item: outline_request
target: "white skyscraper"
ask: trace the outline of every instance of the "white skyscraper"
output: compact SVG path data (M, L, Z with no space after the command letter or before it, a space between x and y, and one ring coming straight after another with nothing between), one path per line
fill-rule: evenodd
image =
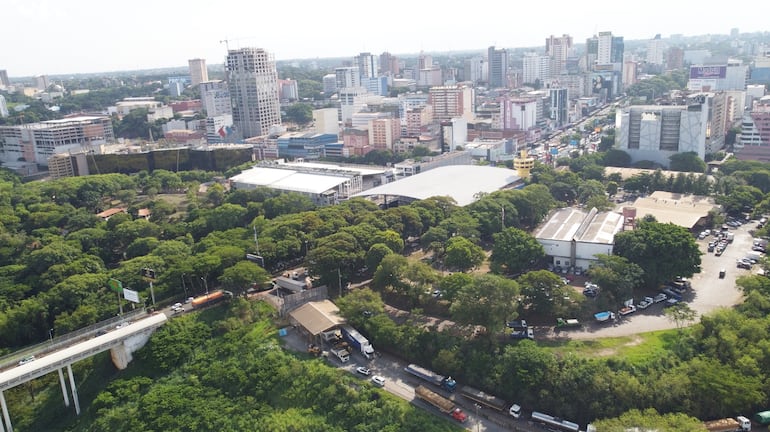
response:
M551 64L551 58L546 55L539 55L535 53L527 53L523 58L523 83L533 83L536 81L543 83L551 78L551 72L550 68Z
M647 50L646 59L647 63L655 65L662 65L664 61L664 52L665 46L659 33L654 38L648 41L647 46Z
M242 48L229 50L226 62L226 73L232 104L232 110L233 120L237 133L244 138L267 135L271 126L281 124L279 96L278 75L273 55L260 48Z

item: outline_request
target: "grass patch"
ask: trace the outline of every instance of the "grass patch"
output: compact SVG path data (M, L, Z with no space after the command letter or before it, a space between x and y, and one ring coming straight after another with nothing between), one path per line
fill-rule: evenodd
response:
M580 340L560 341L556 340L539 342L540 346L558 355L571 354L587 358L621 358L626 362L633 364L647 364L663 355L668 355L669 350L679 337L678 330L663 330L622 337L612 337L589 340Z

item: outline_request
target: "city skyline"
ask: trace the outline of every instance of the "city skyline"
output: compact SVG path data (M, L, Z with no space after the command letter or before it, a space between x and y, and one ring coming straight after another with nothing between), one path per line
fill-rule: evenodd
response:
M516 2L501 5L489 0L473 4L472 13L460 8L437 8L431 3L394 0L367 11L352 3L338 8L324 8L305 0L297 1L289 9L279 3L245 3L229 0L212 4L136 1L128 8L105 8L104 3L93 0L71 0L65 7L51 0L10 0L4 8L5 18L0 35L5 42L0 55L0 69L5 69L11 77L92 73L186 66L189 59L202 58L210 66L223 64L229 48L257 47L269 51L277 60L352 57L362 52L377 54L387 51L395 55L474 50L484 51L491 46L499 48L537 47L544 50L546 37L568 34L579 44L601 31L609 31L628 40L652 39L658 33L665 38L675 33L690 36L729 33L732 27L746 33L768 30L762 14L750 13L756 3L745 0L730 3L730 8L693 7L692 2L667 2L652 0L639 5L635 10L606 8L600 9L563 0L553 0L545 10L541 4Z

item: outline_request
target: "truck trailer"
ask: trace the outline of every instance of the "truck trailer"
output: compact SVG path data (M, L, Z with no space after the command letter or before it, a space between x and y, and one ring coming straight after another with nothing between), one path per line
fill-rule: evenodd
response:
M421 399L440 410L441 412L449 415L457 421L462 423L467 420L467 415L452 401L432 391L424 386L421 385L415 388L415 394L416 398Z
M450 391L454 391L457 385L456 381L450 377L446 377L427 369L414 364L410 364L404 368L405 372L417 377L427 382Z
M343 347L335 347L330 349L330 352L336 356L341 362L346 363L349 359L349 353L347 349Z
M227 297L225 291L219 290L194 298L191 302L192 308L200 308L204 306L213 304L223 300Z
M507 402L498 397L486 393L478 389L465 385L460 387L459 392L462 396L486 407L491 408L497 411L502 412L509 408Z
M374 349L368 340L355 329L347 325L340 327L342 336L351 346L367 359L372 359L374 356Z
M743 416L739 416L735 418L726 418L709 421L704 422L704 427L710 432L736 432L751 431L751 421L747 418Z

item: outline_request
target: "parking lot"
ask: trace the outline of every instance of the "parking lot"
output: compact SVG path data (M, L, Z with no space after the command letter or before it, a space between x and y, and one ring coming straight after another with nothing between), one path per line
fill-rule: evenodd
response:
M721 257L707 251L708 243L715 237L709 236L702 240L696 240L703 254L701 258L702 271L691 278L692 290L684 296L684 300L700 316L720 308L733 306L741 302L743 297L742 292L735 286L735 280L740 276L749 274L758 270L756 265L750 270L738 268L737 261L752 252L753 238L748 230L756 228L757 222L753 221L736 228L729 229L734 233L734 240L723 252ZM591 339L599 337L626 336L646 332L676 328L676 324L663 315L663 305L659 303L626 316L611 324L597 325L593 323L587 323L583 327L555 332L550 328L536 329L536 335L546 337L561 337L568 336L572 339ZM725 269L725 278L719 278L720 269ZM642 298L636 298L637 303Z

